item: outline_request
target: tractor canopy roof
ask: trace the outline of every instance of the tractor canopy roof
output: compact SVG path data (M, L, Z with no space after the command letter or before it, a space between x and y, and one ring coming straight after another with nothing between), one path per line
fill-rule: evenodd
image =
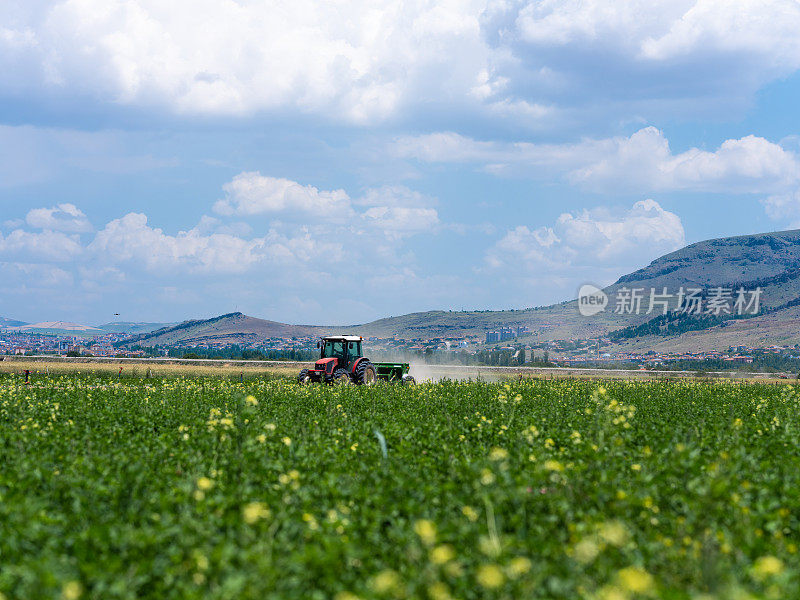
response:
M348 341L346 342L355 341L362 341L362 337L360 336L333 335L331 336L324 336L321 338L322 340L341 341Z

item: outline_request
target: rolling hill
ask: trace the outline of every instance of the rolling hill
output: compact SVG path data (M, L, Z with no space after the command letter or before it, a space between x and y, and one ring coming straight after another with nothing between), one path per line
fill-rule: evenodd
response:
M21 321L16 320L3 317L0 317L0 328L15 327L23 326L28 324L28 323Z
M94 327L69 322L57 321L47 321L11 328L23 333L29 333L43 335L84 337L88 338L103 335L107 333L102 330Z
M139 334L151 332L155 330L176 325L176 323L159 323L137 322L112 322L96 326L97 328L109 333L118 333Z
M342 332L386 338L425 339L474 335L483 336L486 331L505 326L527 326L530 340L584 339L606 335L610 332L649 322L655 315L614 313L613 299L622 287L661 290L665 288L674 295L682 287L712 288L719 286L733 288L762 289L761 302L768 313L753 319L711 325L701 330L683 334L682 343L707 347L718 343L728 346L731 339L758 340L763 346L772 340L800 340L796 332L800 323L800 310L794 304L800 304L800 230L723 238L698 242L659 258L643 268L620 278L604 290L613 300L606 311L591 317L580 316L576 300L545 307L506 311L429 311L381 319L368 323L344 327L293 325L232 313L210 319L189 321L133 337L127 345L190 345L222 340L240 344L271 338L286 338ZM663 345L677 342L677 336L644 336L654 338L649 342ZM636 342L628 340L620 343L632 345ZM677 300L669 305L674 308Z

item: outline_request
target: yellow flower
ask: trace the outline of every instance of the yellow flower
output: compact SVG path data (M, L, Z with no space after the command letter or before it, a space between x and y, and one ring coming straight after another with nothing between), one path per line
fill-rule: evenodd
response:
M414 527L414 531L420 538L425 545L434 545L436 538L436 525L430 520L423 519L415 522Z
M342 591L335 594L334 600L360 600L359 596L351 592L347 591Z
M598 596L599 600L629 600L629 593L619 587L607 585L600 589Z
M199 553L195 553L195 559L196 563L199 570L204 571L209 568L209 563L208 558L204 555Z
M508 452L503 448L497 447L493 447L490 452L489 455L490 460L495 461L500 461L508 458Z
M398 589L401 583L400 576L395 571L387 569L375 575L370 582L370 586L373 591L378 594L385 594Z
M315 517L309 513L304 513L302 516L303 521L307 523L309 528L314 531L318 529L319 527L318 523Z
M564 468L560 462L551 459L544 462L544 468L549 471L559 472L563 472Z
M743 423L743 422L741 418L736 418L733 423L733 427L738 428L742 427Z
M512 559L507 568L506 571L511 578L516 578L530 571L532 564L528 558L524 557L517 557Z
M445 583L439 582L435 582L428 587L428 594L431 600L451 600L452 596L451 596L447 587Z
M264 443L266 442L266 436L265 434L261 434L256 438L258 442L263 444Z
M430 560L435 564L440 565L447 563L455 558L455 552L451 545L444 544L436 547L430 551Z
M490 485L495 482L495 477L493 473L488 469L483 469L481 473L481 483L484 485Z
M635 593L643 593L649 591L653 587L654 583L653 577L649 573L638 567L631 566L620 570L617 574L617 578L621 586L627 591Z
M630 466L631 470L636 471L641 471L641 465L637 463L635 463Z
M242 514L244 519L247 524L253 524L259 520L267 518L270 516L270 511L263 502L251 502L243 507Z
M573 551L573 555L576 560L584 564L587 564L593 561L598 555L600 551L599 545L592 538L586 538L576 544Z
M478 513L471 506L467 505L467 506L462 507L462 513L469 521L473 522L477 521L478 517Z
M351 451L355 452L357 450L358 444L357 442L350 446Z
M291 438L287 437L283 437L282 440L281 440L284 445L289 446L290 446L292 442Z
M252 405L252 406L256 406L259 404L257 399L253 396L252 395L248 395L245 399L246 403Z
M502 586L505 580L505 577L500 567L494 564L486 564L480 566L477 571L476 577L479 584L485 588L492 589Z
M599 529L600 538L607 543L614 546L622 546L628 541L629 537L628 531L623 524L618 521L610 521L602 524Z
M778 575L784 571L784 564L779 558L772 556L763 556L756 560L751 570L756 577L760 579L765 579L772 576Z
M62 587L61 596L64 600L76 600L82 595L83 591L81 584L78 581L72 580L64 583Z
M207 477L200 477L196 483L198 489L202 491L206 491L212 488L214 484L212 480Z

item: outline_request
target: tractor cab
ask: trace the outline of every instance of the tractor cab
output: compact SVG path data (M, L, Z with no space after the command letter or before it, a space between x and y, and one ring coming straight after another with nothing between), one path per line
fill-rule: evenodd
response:
M353 362L362 356L362 338L359 336L329 336L321 338L318 344L320 348L320 359L336 358L339 366L346 368L351 367Z

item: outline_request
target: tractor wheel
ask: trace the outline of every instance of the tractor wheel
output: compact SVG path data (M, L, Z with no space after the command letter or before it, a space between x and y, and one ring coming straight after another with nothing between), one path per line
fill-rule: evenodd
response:
M377 380L377 376L375 367L370 361L365 359L359 362L356 368L355 379L357 384L362 385L374 385Z
M349 374L346 369L342 368L338 368L333 372L332 382L336 385L347 385L352 384L352 380Z
M402 385L414 385L416 382L413 376L407 374L402 376Z
M302 369L298 376L298 383L302 385L310 383L312 380L310 375L309 374L308 369Z

